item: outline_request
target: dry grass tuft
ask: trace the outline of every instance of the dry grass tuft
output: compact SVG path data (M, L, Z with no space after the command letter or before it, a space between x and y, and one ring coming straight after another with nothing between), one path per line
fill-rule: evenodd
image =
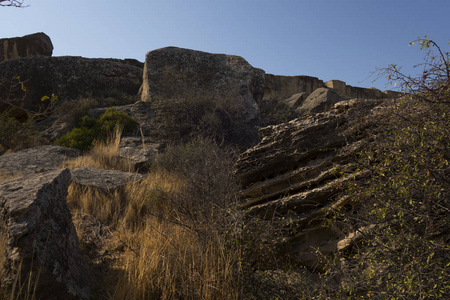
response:
M124 171L125 172L129 172L133 170L133 167L131 163L125 159L117 156L121 138L121 131L117 130L105 141L95 141L93 147L88 154L79 157L73 160L67 161L64 165L64 167L72 168L83 167L91 167L99 169L116 170Z

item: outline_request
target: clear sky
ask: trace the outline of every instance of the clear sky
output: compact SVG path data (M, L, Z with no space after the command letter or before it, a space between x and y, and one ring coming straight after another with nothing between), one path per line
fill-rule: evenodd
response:
M422 62L423 55L417 46L408 46L416 37L427 35L448 50L450 37L450 0L224 0L133 0L129 1L101 0L24 0L29 7L22 9L0 7L0 38L20 36L43 31L51 37L54 47L53 56L74 56L112 58L135 58L143 62L148 51L167 46L174 46L216 53L232 54L242 56L253 66L264 69L268 73L282 75L305 75L317 77L325 81L339 79L352 86L386 88L384 79L374 82L368 76L378 67L385 67L394 62L403 67L405 72L410 73L409 66Z

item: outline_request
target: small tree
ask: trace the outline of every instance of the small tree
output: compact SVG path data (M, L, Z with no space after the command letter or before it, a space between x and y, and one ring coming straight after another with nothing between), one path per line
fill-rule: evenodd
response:
M347 295L352 295L356 297L414 299L446 298L450 296L450 201L450 90L449 53L444 51L433 41L426 38L416 40L426 52L425 62L415 67L423 67L422 76L416 78L403 74L395 64L380 70L380 74L397 83L407 95L403 97L383 112L357 119L360 127L365 128L367 134L375 137L375 142L369 145L355 157L357 162L372 173L367 179L350 183L347 192L353 200L353 209L338 216L344 227L354 232L366 227L373 229L360 232L365 236L359 247L354 246L352 254L346 257L345 266L341 271L345 276L341 286Z

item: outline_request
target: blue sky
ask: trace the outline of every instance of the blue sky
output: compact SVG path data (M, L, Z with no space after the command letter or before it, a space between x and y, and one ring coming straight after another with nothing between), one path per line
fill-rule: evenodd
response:
M224 53L242 56L255 67L262 68L268 73L280 75L305 75L317 77L325 81L339 79L353 86L376 87L382 90L394 88L385 86L385 79L372 82L373 78L366 79L377 67L385 67L394 62L403 67L406 74L414 71L408 67L423 61L419 46L408 46L416 37L427 35L448 50L450 37L450 0L242 0L217 1L213 0L134 0L130 1L100 0L24 0L29 7L22 9L0 7L0 38L20 36L36 32L44 32L51 37L54 47L53 56L69 55L91 57L135 58L143 62L147 51L167 46L175 46L215 53Z

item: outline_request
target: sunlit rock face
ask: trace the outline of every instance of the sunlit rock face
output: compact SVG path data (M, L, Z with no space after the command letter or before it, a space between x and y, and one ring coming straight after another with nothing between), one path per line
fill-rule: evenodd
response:
M53 51L53 47L52 43L50 39L45 33L40 32L38 33L32 34L21 37L8 38L0 39L0 62L3 61L20 58L39 55L46 56L51 56Z
M241 117L247 120L252 120L258 118L259 114L257 103L262 97L264 90L264 71L253 67L244 59L238 56L221 54L214 54L192 50L173 47L167 47L148 52L146 56L141 101L153 101L160 98L169 99L176 99L182 97L211 97L218 100L225 98L235 102L241 109Z

